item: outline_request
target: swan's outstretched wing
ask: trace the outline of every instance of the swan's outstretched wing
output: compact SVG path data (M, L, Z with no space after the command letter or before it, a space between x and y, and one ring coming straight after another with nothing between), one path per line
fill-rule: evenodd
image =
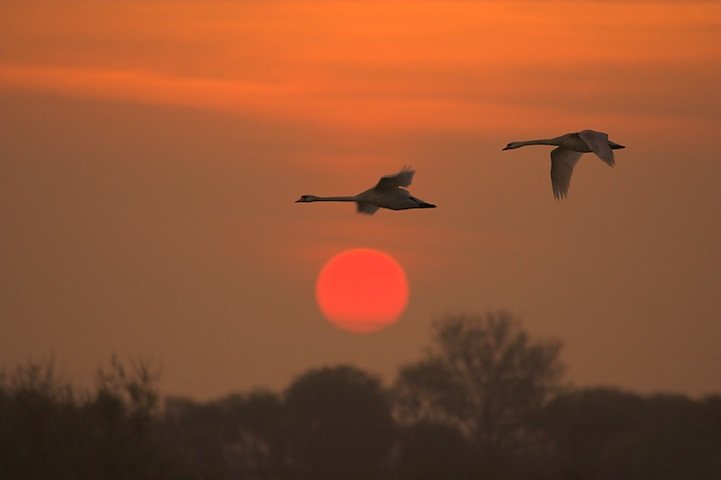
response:
M376 191L385 191L394 189L400 187L408 187L411 183L415 171L405 166L399 173L382 177L379 181L372 189Z
M359 213L363 213L369 215L371 215L375 213L380 207L374 204L373 204L366 202L359 201L358 203L357 201L357 212Z
M559 147L551 150L551 179L554 196L557 199L565 198L567 194L573 169L575 165L582 155L582 153Z
M586 130L579 132L579 136L598 157L610 166L614 166L615 163L614 158L614 154L609 144L608 134L591 130Z

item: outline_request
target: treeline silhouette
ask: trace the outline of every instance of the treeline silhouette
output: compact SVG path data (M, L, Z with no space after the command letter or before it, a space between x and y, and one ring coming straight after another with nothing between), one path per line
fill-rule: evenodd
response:
M513 315L501 312L481 315L448 315L435 323L431 345L419 361L403 366L391 386L384 386L374 375L348 365L323 367L302 373L283 392L259 391L232 394L214 401L200 402L185 398L160 399L156 390L158 375L145 364L127 367L113 357L110 368L99 370L95 388L85 392L61 380L50 362L20 366L0 376L0 479L209 479L335 479L441 480L446 479L661 479L708 480L721 478L721 396L711 396L701 400L669 394L643 396L610 388L576 389L564 384L559 341L532 339Z

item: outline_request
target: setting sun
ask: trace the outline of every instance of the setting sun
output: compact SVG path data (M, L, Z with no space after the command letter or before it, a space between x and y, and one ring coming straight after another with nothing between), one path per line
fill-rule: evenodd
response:
M316 285L316 296L319 307L327 319L336 326L354 333L365 333L379 330L395 322L403 311L407 303L409 290L404 270L396 260L384 252L366 248L358 248L341 252L327 261L319 273Z

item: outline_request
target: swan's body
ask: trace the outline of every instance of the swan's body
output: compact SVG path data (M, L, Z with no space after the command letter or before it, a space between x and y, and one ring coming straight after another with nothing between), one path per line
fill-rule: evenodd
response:
M399 173L382 177L375 186L354 196L343 196L321 197L313 195L302 195L295 203L326 201L331 202L356 202L358 212L370 215L374 213L380 208L385 208L393 210L401 210L419 208L435 208L436 206L414 197L410 193L406 188L411 184L415 171L404 167Z
M615 162L613 150L625 148L625 147L609 140L607 134L590 130L584 130L580 132L571 133L548 139L544 139L513 142L509 143L503 150L513 149L529 145L552 145L558 147L551 151L551 180L554 196L558 199L567 197L571 177L574 166L583 154L592 152L610 166L614 166Z

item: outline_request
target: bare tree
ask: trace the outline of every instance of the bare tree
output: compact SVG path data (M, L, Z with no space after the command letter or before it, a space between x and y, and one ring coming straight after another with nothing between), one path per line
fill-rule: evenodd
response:
M78 480L101 478L111 480L142 479L174 479L189 478L177 468L179 458L175 456L158 435L157 393L155 387L156 373L143 362L128 369L113 356L110 368L99 370L96 388L87 392L67 383L57 375L52 361L19 366L9 375L0 375L0 478Z
M499 312L480 315L448 315L435 322L433 344L422 361L402 367L395 387L397 416L402 423L411 424L421 421L439 422L454 426L482 453L494 458L504 454L519 454L533 443L533 424L535 417L560 386L563 370L559 357L561 343L555 340L544 341L532 340L526 331L521 328L520 321L510 313Z

